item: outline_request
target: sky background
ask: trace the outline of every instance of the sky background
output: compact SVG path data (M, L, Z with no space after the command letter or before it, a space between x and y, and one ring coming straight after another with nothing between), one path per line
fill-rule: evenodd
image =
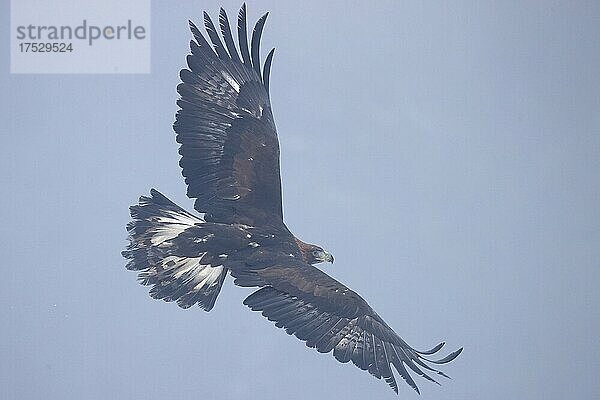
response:
M408 343L423 350L445 339L449 351L464 345L463 355L442 369L454 378L437 387L416 376L424 399L600 399L597 369L600 356L600 290L600 3L563 1L447 2L328 2L248 1L251 24L265 11L271 11L263 37L262 54L277 46L271 76L271 96L280 138L285 221L296 236L332 251L337 262L322 269L360 293ZM332 356L316 353L240 303L250 292L227 281L211 313L151 299L119 254L126 244L127 208L153 186L191 211L178 165L177 145L171 128L176 110L178 71L183 67L190 37L186 20L201 21L203 9L216 18L220 4L236 16L240 1L153 2L152 9L152 73L147 75L9 75L9 3L3 0L0 11L0 112L0 209L3 288L0 292L0 397L7 399L219 399L396 398L385 383L350 365L340 365ZM420 398L398 376L402 399Z

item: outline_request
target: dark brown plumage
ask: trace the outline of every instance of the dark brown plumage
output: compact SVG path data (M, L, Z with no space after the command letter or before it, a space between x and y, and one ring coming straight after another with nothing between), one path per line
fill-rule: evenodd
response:
M318 246L305 243L294 237L283 222L278 139L269 97L269 75L274 52L269 52L263 69L260 63L260 39L267 15L260 18L253 31L249 50L246 29L246 9L244 4L239 13L237 27L240 55L236 48L227 14L220 9L219 25L223 41L210 17L204 13L204 23L211 45L194 24L189 22L194 38L190 43L191 54L187 56L188 68L181 71L181 82L177 89L181 97L174 127L181 157L180 164L188 188L187 195L196 199L194 206L199 215L187 212L152 188L150 197L142 196L138 204L131 207L132 222L128 226L130 244L123 254L128 260L127 269L139 271L140 283L151 286L151 297L172 301L185 308L198 304L207 311L212 309L227 273L233 275L235 285L260 288L245 299L244 303L320 352L331 352L339 362L349 362L385 381L398 393L392 365L408 384L418 392L417 386L406 367L427 380L436 381L423 371L445 376L430 365L450 362L460 354L462 348L437 361L425 358L442 349L442 343L427 351L416 350L403 341L360 296L312 265L325 261L333 262L333 256Z

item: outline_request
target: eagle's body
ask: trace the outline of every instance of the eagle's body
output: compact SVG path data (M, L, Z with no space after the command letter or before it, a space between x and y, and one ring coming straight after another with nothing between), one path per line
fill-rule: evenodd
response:
M260 288L243 302L320 352L331 352L341 363L350 361L378 378L383 377L397 393L397 386L391 366L418 392L417 386L404 366L433 381L422 369L443 375L426 363L442 364L453 360L462 349L434 362L424 357L441 350L441 344L428 351L417 351L404 342L359 295L312 265L325 261L333 262L333 257L319 246L304 243L293 235L283 221L278 140L269 98L269 76L273 50L269 54L261 72L259 53L260 38L267 15L259 19L252 35L250 51L247 42L245 7L243 5L238 18L238 36L241 55L237 53L226 12L221 9L219 19L224 45L208 15L204 14L205 24L212 46L206 40L195 25L190 22L194 39L187 60L189 69L181 70L179 109L174 127L180 147L182 173L188 186L188 196L196 199L194 207L199 215L189 213L152 188L150 197L141 196L139 204L131 207L132 222L128 226L130 244L123 254L129 261L126 268L139 271L140 283L152 286L151 297L174 301L185 309L197 303L207 311L212 309L227 273L231 274L238 286Z

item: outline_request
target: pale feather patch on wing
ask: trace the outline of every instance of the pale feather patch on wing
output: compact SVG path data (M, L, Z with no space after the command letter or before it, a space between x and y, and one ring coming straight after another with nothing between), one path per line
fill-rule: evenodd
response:
M235 80L228 72L224 71L221 72L221 73L223 77L231 86L235 91L239 93L240 91L240 87L239 83L235 81Z

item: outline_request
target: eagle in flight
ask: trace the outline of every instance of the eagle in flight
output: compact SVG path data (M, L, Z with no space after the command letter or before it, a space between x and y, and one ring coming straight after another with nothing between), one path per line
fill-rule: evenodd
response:
M333 263L334 257L321 247L303 242L292 234L283 220L278 137L269 97L269 78L274 49L269 52L261 69L260 55L261 34L268 14L263 15L256 24L248 47L245 3L240 9L237 21L238 54L226 12L220 8L219 25L223 41L209 15L204 12L204 23L211 45L197 27L190 21L193 38L190 42L191 53L187 57L187 68L180 71L178 110L174 127L181 157L180 164L187 187L187 195L195 200L194 207L198 214L187 212L154 189L130 208L132 220L127 226L129 243L123 255L128 261L126 269L138 271L140 284L151 286L150 294L153 298L174 301L184 309L196 304L208 312L212 309L228 272L238 286L259 288L244 300L245 304L321 353L333 352L333 356L342 363L353 362L357 367L385 380L397 394L398 388L392 368L415 390L420 392L407 368L429 381L437 383L430 375L448 376L431 365L448 363L459 355L462 348L440 359L430 358L442 348L443 342L429 350L419 351L407 344L369 305L361 296L314 266L324 261Z

